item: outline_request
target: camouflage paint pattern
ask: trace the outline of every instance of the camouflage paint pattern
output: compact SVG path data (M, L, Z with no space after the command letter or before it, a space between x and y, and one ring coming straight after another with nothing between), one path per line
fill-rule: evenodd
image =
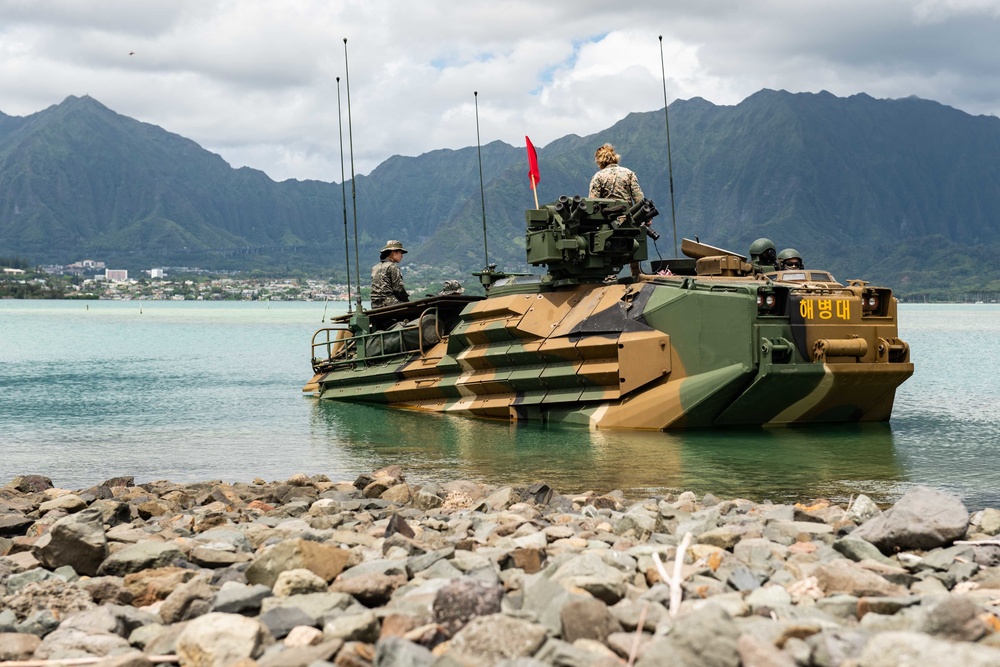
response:
M435 313L444 320L447 307L455 314L440 341L409 352L367 359L342 353L351 347L351 331L322 329L314 340L314 377L304 390L324 399L386 404L398 407L512 421L531 420L576 424L595 429L638 429L653 430L889 420L896 388L914 372L907 345L897 337L897 303L890 290L855 281L847 285L785 282L752 275L641 276L636 282L516 281L493 285L486 299L464 296L434 297L406 305L411 313ZM705 266L727 266L732 262L712 261ZM342 356L327 357L339 346Z

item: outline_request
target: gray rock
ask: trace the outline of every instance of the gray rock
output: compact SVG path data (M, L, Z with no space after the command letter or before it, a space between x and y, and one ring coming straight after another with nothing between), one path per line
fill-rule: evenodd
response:
M158 623L151 623L134 629L127 637L130 644L140 649L145 649L150 642L162 635L166 627Z
M73 628L55 630L46 636L35 651L34 658L53 660L63 658L105 656L115 653L127 651L131 648L127 640L115 634L107 633L94 633Z
M374 560L361 563L343 571L339 578L344 579L367 575L374 573L385 575L407 575L407 565L408 559L389 559L385 560Z
M659 622L665 618L668 613L666 607L659 603L651 600L632 600L624 599L609 608L609 612L625 631L634 632L641 622L645 632L653 633Z
M755 573L747 567L742 565L738 565L729 569L725 583L738 591L753 591L760 587L760 581Z
M59 624L59 629L74 629L89 633L95 633L116 634L123 637L128 637L124 622L115 616L110 606L102 606L72 614L65 619Z
M373 643L378 639L380 627L379 620L373 611L365 610L360 613L345 613L330 617L323 625L323 638L327 641L333 640L354 641L369 643Z
M678 617L669 635L648 645L640 659L636 662L636 667L657 667L664 664L673 667L739 667L740 659L737 643L740 632L730 616L719 606L710 604L701 609Z
M343 644L339 639L310 646L286 647L272 646L257 662L258 667L303 667L332 665L331 661Z
M914 549L927 550L946 545L964 536L968 525L969 513L960 499L953 495L924 486L917 486L909 491L889 510L877 517L862 524L853 534L872 543L885 554L890 555L897 551Z
M609 566L599 555L592 553L585 553L567 561L558 567L552 574L552 580L561 583L565 586L574 586L584 589L592 595L608 604L613 604L625 596L626 588L626 579L625 574L616 568Z
M914 564L913 569L917 571L927 569L931 569L939 571L947 571L955 564L956 560L963 561L972 561L975 557L971 546L962 545L945 548L934 549L924 554L922 558Z
M439 561L450 557L455 553L455 549L452 545L444 548L432 550L422 554L413 556L409 558L406 565L408 572L413 573L422 572Z
M455 579L437 591L432 607L434 621L442 625L452 636L474 617L499 613L504 591L502 586L485 584L467 579Z
M377 607L387 603L396 589L407 583L406 575L387 575L379 573L370 573L368 574L334 581L329 587L329 591L344 593L350 595L367 607Z
M36 542L33 553L47 568L53 569L70 564L78 574L90 576L96 575L99 567L107 556L108 549L101 512L97 509L86 509L58 520L50 527L49 531Z
M287 636L292 629L299 626L308 626L313 627L317 624L318 620L297 607L276 607L260 615L259 620L265 625L272 636L277 639L281 639Z
M859 537L856 530L855 532L837 540L832 545L835 550L853 561L858 562L868 559L874 560L888 564L897 564L893 560L883 555L881 551L873 544Z
M60 621L50 609L41 609L32 613L14 627L14 632L32 634L41 637L45 637L54 631L58 626Z
M215 595L211 604L210 611L229 613L252 614L259 612L263 600L273 595L272 590L266 586L259 584L251 586L244 584L230 581L223 584Z
M791 596L784 587L777 585L769 585L753 590L745 599L746 604L753 609L765 608L772 609L782 608L790 605L792 601Z
M859 658L870 636L857 630L838 629L819 632L808 637L805 641L811 648L811 663L817 667L839 667L850 659Z
M414 573L425 579L456 579L463 576L463 572L455 567L450 561L441 559L435 562L427 568Z
M945 639L956 641L974 642L984 636L988 631L986 624L978 617L983 610L968 596L955 595L945 598L929 607L924 621L919 629L923 632Z
M234 614L212 613L203 616L195 623L189 623L177 639L177 653L181 663L189 667L224 667L242 658L254 658L260 655L271 640L271 636L265 626L257 620Z
M541 626L501 614L478 617L469 622L450 642L450 650L456 653L460 659L465 659L484 667L493 667L499 662L505 659L531 656L541 647L545 639L545 630Z
M6 583L8 595L12 595L18 592L26 586L30 584L56 578L54 574L42 568L35 568L26 571L10 575Z
M992 508L986 508L981 512L978 523L979 531L987 535L995 535L1000 532L1000 510Z
M203 576L199 576L175 588L162 603L159 612L160 616L165 624L170 624L191 619L200 616L209 612L215 592Z
M120 576L148 569L164 567L183 558L181 551L172 543L145 541L127 546L111 555L103 561L98 570L98 574Z
M841 619L857 618L858 597L844 594L836 594L828 597L822 598L816 601L816 607L836 618Z
M607 606L599 600L593 599L578 598L567 601L561 609L562 637L565 641L571 643L579 639L591 639L604 643L610 633L621 631L621 626L612 616Z
M374 667L426 667L434 663L435 657L427 648L399 637L387 637L376 644Z
M742 667L796 667L796 663L793 658L776 647L773 643L761 640L749 635L743 635L738 638L737 647Z
M2 609L0 612L0 633L6 633L15 634L14 629L17 623L17 618L13 611L9 609Z
M576 645L550 637L535 654L533 658L508 659L499 664L504 665L512 663L518 660L523 661L531 660L541 665L558 665L562 667L590 667L595 661L595 654Z
M657 529L657 518L643 512L630 512L621 516L619 520L614 523L613 528L615 534L621 535L631 530L639 539L644 539Z
M891 583L881 576L846 559L838 559L819 566L814 573L818 581L818 585L827 595L844 594L860 597L869 596L905 595L905 589L901 586Z
M264 599L261 606L262 613L266 613L274 609L283 608L297 608L313 620L310 625L318 624L324 617L347 608L354 602L350 596L342 593L314 593L290 596L282 598L273 596Z
M850 507L845 514L844 518L860 525L880 515L882 512L874 502L867 496L863 494L859 494L854 500Z
M1000 648L953 642L935 638L915 632L885 632L872 637L865 646L860 656L859 667L907 667L911 665L960 665L964 667L995 667L1000 664Z
M571 595L563 586L547 577L542 573L525 576L522 581L523 596L522 601L522 610L530 615L552 635L558 635L561 631L561 608Z

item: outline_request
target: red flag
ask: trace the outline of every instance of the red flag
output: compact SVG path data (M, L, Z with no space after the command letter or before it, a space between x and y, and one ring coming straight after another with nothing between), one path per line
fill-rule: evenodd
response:
M533 187L540 182L540 174L538 166L536 151L530 139L526 136L526 144L529 167L528 175Z

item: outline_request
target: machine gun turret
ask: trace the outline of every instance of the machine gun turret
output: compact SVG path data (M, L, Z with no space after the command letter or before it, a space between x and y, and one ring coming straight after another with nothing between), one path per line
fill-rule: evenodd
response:
M646 197L629 209L629 213L635 222L643 226L647 236L651 238L655 241L659 239L660 235L656 231L652 229L651 224L652 219L659 214L658 210L653 202Z
M632 206L621 200L595 199L562 196L557 201L526 212L527 229L526 240L527 261L534 266L546 265L551 280L557 283L584 282L601 282L609 275L618 273L628 262L647 260L647 234L655 240L658 236L647 224L658 213L652 201L646 199Z

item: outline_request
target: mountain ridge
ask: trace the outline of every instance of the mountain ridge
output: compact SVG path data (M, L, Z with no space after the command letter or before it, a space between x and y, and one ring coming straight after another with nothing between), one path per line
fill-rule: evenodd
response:
M677 233L742 252L755 237L768 236L780 247L796 246L809 264L923 291L975 281L1000 285L998 269L968 269L1000 248L1000 167L993 158L1000 149L1000 118L972 115L936 102L913 97L881 101L862 92L842 99L828 92L793 93L764 89L729 107L698 98L674 101L669 107ZM274 181L259 169L231 167L222 157L175 133L119 114L85 94L21 118L0 113L0 256L26 255L38 262L69 263L89 254L130 267L179 264L217 268L296 267L345 275L342 184L315 180ZM478 148L439 149L417 156L393 156L355 180L361 265L369 266L386 238L401 238L411 251L406 262L415 269L434 267L452 276L483 267L482 202L485 198L490 261L512 270L525 270L523 251L524 209L532 206L524 149L496 140L482 146L483 192L480 188ZM593 172L593 149L609 140L662 212L655 224L663 236L651 256L674 254L664 116L662 110L630 113L604 131L585 136L567 134L537 150L542 174L539 201L585 193ZM953 271L926 277L920 268L945 260L925 253L937 247ZM352 201L346 202L348 229L353 232Z

